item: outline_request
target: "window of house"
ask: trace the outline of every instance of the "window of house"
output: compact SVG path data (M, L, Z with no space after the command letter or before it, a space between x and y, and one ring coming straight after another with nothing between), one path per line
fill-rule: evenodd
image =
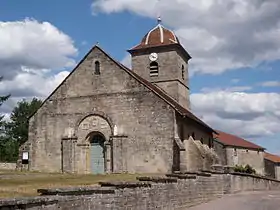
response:
M97 61L95 63L95 75L100 75L100 63L101 62Z
M183 68L185 68L183 64L181 68L182 70L182 78L184 81L185 77L185 69Z
M234 156L237 156L237 149L235 147L234 152Z
M159 72L159 67L157 62L151 62L150 65L150 75L151 77L155 77L158 76Z

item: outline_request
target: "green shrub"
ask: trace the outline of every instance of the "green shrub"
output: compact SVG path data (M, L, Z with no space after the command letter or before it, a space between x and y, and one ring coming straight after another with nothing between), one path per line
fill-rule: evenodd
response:
M256 172L254 168L247 164L245 167L241 165L237 165L234 167L234 171L236 172L243 173L252 174L256 174Z
M254 170L252 166L251 168L251 166L247 164L244 169L245 169L245 173L252 174L256 174L256 170L255 169Z

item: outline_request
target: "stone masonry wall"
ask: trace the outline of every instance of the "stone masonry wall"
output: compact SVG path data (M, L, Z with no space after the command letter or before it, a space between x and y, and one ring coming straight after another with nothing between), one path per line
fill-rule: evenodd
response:
M218 155L220 158L222 166L223 165L227 165L227 157L226 150L224 146L224 145L219 142L214 140L213 143L213 147L215 151Z
M265 169L265 175L272 178L276 178L276 170L275 163L267 159L264 159Z
M132 70L142 77L156 84L176 100L184 107L188 109L190 108L189 89L185 87L189 87L188 64L187 60L183 59L181 54L176 49L170 48L156 48L158 49L152 48L154 49L148 49L145 51L134 53L132 55ZM150 77L150 65L149 54L153 52L158 53L158 57L157 62L159 66L159 75L156 77ZM182 76L182 66L184 66L184 79Z
M279 163L275 165L275 176L277 177L274 177L278 180L280 180L280 163Z
M127 148L127 152L124 156L116 159L127 158L127 171L131 173L141 172L166 173L171 171L173 162L172 160L173 154L171 148L172 148L174 139L174 109L123 70L98 48L94 48L81 63L47 100L34 116L30 120L29 128L30 160L30 170L54 172L61 172L62 168L61 164L63 159L62 154L61 141L65 136L78 138L69 152L66 149L63 154L71 156L72 163L69 163L69 169L83 164L87 161L83 157L83 146L78 146L86 139L77 131L82 120L88 116L102 116L106 121L110 123L111 131L116 126L120 134L126 135L128 137L124 143ZM94 65L95 61L100 61L100 75L95 75L94 70ZM83 170L76 167L71 172L86 173L85 169ZM90 133L94 131L99 131L90 127L83 132ZM112 152L115 156L120 154ZM105 140L109 141L108 136Z
M0 170L15 170L16 168L16 163L4 163L0 162Z
M264 175L264 152L262 151L253 150L240 148L236 148L236 153L234 148L227 147L229 148L226 148L227 158L227 165L231 166L238 165L244 165L248 164L254 168L258 174Z
M250 176L242 174L220 174L216 173L171 174L164 177L157 178L147 177L138 177L139 182L131 183L100 183L100 187L45 190L39 190L41 197L21 199L0 200L0 209L10 210L17 209L42 210L70 209L81 210L120 210L124 209L129 210L151 210L155 209L170 210L183 210L189 207L215 199L227 194L235 193L243 191L262 190L280 190L280 181L273 180L254 176Z

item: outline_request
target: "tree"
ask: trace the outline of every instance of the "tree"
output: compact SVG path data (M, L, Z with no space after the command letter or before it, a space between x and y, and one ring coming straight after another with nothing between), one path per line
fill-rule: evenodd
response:
M27 141L28 137L28 122L29 118L32 114L38 110L42 103L41 99L34 98L29 102L25 100L23 100L17 103L17 105L13 110L10 117L10 121L6 125L6 130L9 137L14 140L20 145L21 145Z
M0 107L1 107L3 103L9 99L10 95L5 95L7 96L0 96ZM4 123L3 119L4 117L4 115L0 115L0 123L1 135L2 135ZM2 81L3 77L0 77L0 81Z
M5 155L6 151L6 147L7 139L5 135L5 131L4 129L5 125L5 121L3 120L4 116L4 115L1 114L0 117L0 160L2 160L2 157ZM0 96L0 108L3 104L3 103L9 99L10 95L5 95L7 96ZM4 77L0 77L0 82L3 78Z

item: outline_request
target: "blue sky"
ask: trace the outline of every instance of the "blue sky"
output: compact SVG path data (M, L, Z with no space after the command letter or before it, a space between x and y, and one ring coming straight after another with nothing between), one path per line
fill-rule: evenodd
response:
M73 62L78 62L97 41L101 47L115 58L129 65L129 58L126 50L139 43L142 37L152 28L156 25L156 17L160 13L165 26L175 31L185 48L192 56L189 69L191 77L192 106L194 111L213 127L245 137L267 148L272 152L280 154L280 71L280 44L279 40L280 32L280 19L279 14L280 2L273 0L268 3L245 0L241 1L230 0L224 3L198 1L176 0L172 1L164 0L158 1L154 0L97 0L69 1L61 0L37 1L33 0L25 1L8 0L0 2L0 41L5 48L1 48L0 59L1 73L6 79L0 84L0 93L11 92L14 97L2 108L4 113L8 113L18 100L34 96L45 97L58 85L74 66ZM17 82L25 80L22 85ZM12 46L22 46L20 49ZM36 55L41 51L43 55Z

